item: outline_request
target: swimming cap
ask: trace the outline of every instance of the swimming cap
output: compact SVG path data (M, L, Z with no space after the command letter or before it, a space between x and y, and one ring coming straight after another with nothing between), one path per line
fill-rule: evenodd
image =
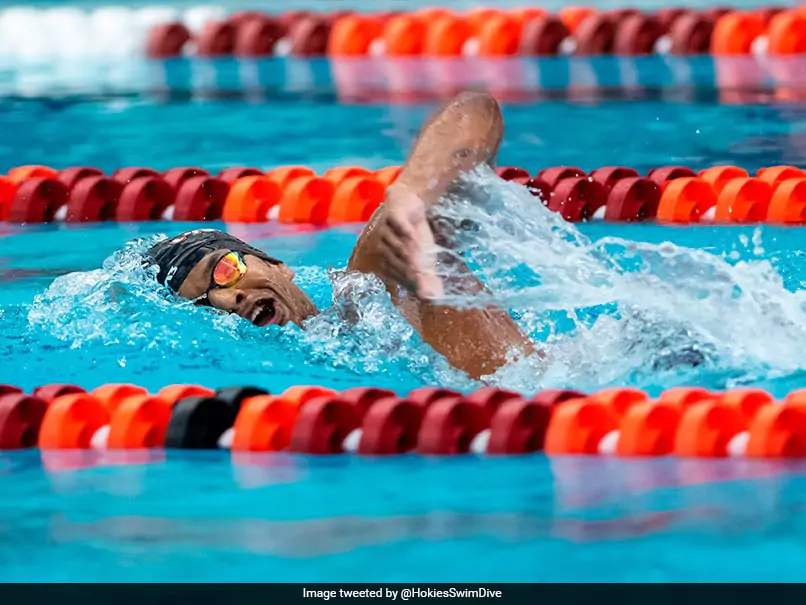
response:
M228 250L255 256L271 264L281 264L281 261L271 257L254 247L231 235L216 229L199 229L186 232L158 243L146 252L144 266L159 266L158 281L177 293L192 269L209 253L218 250Z

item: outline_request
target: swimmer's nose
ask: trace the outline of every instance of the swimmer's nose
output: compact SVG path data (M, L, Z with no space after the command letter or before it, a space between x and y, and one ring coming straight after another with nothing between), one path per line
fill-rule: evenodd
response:
M238 290L235 293L234 302L239 311L243 309L244 303L246 299L245 295L242 291Z

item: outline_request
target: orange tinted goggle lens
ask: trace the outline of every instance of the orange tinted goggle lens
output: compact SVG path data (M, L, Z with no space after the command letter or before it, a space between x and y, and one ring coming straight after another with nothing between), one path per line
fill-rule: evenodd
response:
M222 287L228 287L234 285L246 272L246 267L237 254L233 253L229 253L218 262L214 270L213 279L215 284Z

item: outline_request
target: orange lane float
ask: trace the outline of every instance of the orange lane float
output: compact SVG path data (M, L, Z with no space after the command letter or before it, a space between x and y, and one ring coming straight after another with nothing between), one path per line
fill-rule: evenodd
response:
M423 43L423 55L437 57L456 57L462 55L465 44L474 36L474 30L466 20L451 14L438 16L425 31Z
M747 55L753 52L753 43L765 33L766 26L761 15L753 13L732 12L720 17L716 22L712 36L711 47L711 53L717 55Z
M718 197L729 181L735 179L746 178L750 175L744 169L734 166L717 166L702 170L698 175L699 178L710 184L715 193Z
M806 178L784 180L775 190L769 204L768 212L765 222L773 224L790 225L799 225L806 222Z
M280 203L282 192L279 185L271 179L265 176L253 176L249 175L240 178L230 183L230 188L222 212L222 221L233 223L237 222L248 223L261 222L266 219L273 208Z
M699 222L701 216L716 205L716 197L712 187L704 180L693 177L677 178L665 185L659 206L657 217L660 222L671 223L686 223Z
M292 387L276 396L254 386L212 389L190 384L168 385L154 395L134 384L105 384L88 393L76 385L44 385L27 394L12 385L0 385L0 451L39 447L43 450L77 449L136 450L159 448L222 449L237 452L289 452L313 455L356 453L362 455L390 455L412 453L433 456L458 455L513 455L542 452L548 455L594 455L624 457L673 456L692 458L806 458L806 390L792 392L781 402L763 390L748 388L717 392L688 386L668 389L655 398L636 388L608 388L589 394L568 390L546 390L529 397L503 389L483 388L467 394L440 387L418 388L401 397L388 389L365 387L340 392L314 385Z
M351 14L334 22L329 38L327 49L328 54L335 57L345 57L366 56L369 52L371 44L382 34L383 26L381 21L370 16Z
M795 10L791 11L780 11L775 14L767 21L768 51L770 55L798 55L806 53L806 12L802 10Z
M739 178L728 181L718 196L714 218L715 222L728 223L756 223L761 222L767 217L773 192L772 186L758 179L752 178Z
M428 23L421 17L415 14L402 14L393 17L384 24L380 37L383 44L384 54L391 57L404 57L422 55Z
M49 404L43 417L39 434L38 445L41 449L89 449L94 435L103 427L109 424L109 414L101 402L89 393L65 395L57 398Z
M165 436L171 415L172 404L158 396L151 396L147 394L134 394L123 400L111 416L106 445L107 449L150 449L163 447L165 443Z

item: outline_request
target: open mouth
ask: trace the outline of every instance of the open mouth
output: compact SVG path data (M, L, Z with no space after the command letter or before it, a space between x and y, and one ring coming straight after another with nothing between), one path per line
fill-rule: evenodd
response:
M264 299L257 302L251 312L250 320L254 325L261 326L265 326L274 323L275 319L278 319L277 311L274 299Z

